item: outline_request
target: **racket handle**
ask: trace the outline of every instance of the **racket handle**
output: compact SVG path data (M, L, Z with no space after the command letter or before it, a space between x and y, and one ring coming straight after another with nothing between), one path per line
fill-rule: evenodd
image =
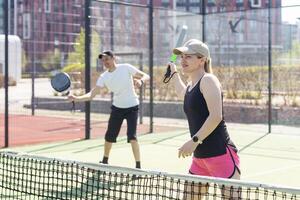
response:
M167 70L164 76L165 78L169 78L171 75L171 70L169 65L167 68Z
M167 70L164 77L163 82L164 83L168 83L174 75L174 74L178 73L176 71L172 73L171 74L171 70L170 65L168 65Z
M72 101L72 105L71 112L75 112L75 101Z

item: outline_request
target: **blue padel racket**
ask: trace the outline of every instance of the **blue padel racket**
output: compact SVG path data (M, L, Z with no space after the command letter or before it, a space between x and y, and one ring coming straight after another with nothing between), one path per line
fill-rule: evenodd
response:
M64 95L68 95L70 91L71 85L71 81L70 77L67 73L63 72L61 72L57 74L51 79L51 85L52 87L55 91ZM76 102L72 101L72 106L71 110L72 112L75 111L75 103Z

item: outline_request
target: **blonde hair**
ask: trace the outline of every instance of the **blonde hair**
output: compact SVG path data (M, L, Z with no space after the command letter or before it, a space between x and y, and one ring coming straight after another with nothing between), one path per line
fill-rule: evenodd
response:
M207 73L211 73L212 75L213 72L211 62L211 58L206 57L204 55L198 54L197 53L198 58L203 58L204 56L206 59L204 65L204 71Z
M204 69L206 73L213 73L212 67L211 64L211 58L206 58L204 65Z

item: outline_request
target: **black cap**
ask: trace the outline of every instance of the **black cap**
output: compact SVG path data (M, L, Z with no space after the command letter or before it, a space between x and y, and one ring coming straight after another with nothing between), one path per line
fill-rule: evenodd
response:
M107 56L114 57L114 55L112 51L108 50L109 51L104 51L100 54L98 56L99 59L102 59L103 56Z

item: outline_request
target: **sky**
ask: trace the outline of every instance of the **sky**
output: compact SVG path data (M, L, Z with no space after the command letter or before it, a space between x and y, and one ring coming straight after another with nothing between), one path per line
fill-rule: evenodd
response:
M300 0L282 0L282 5L283 7L286 6L299 5L295 7L283 8L282 11L282 20L290 23L294 24L298 21L299 24L300 20L296 19L299 18L300 18Z

